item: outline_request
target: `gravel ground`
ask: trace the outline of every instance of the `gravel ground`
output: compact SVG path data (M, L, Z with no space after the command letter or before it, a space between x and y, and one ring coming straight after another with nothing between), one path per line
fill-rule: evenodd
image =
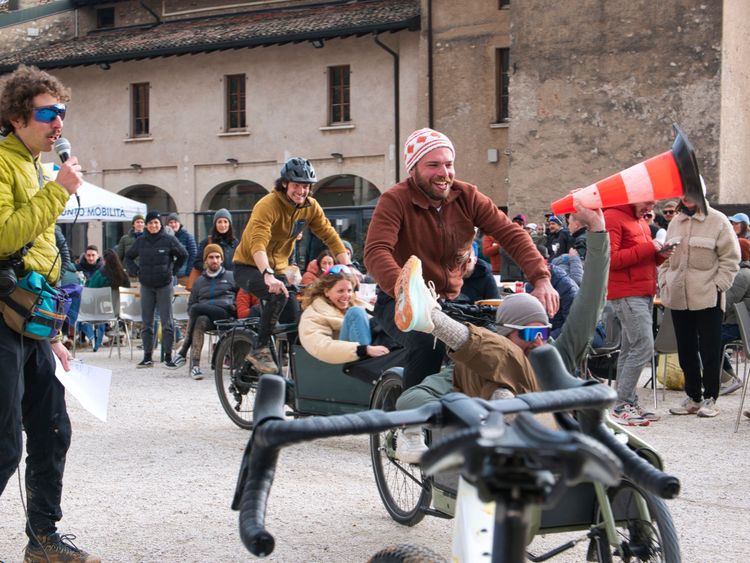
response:
M172 372L157 364L153 370L136 370L126 351L122 360L108 359L105 352L82 351L78 355L86 362L114 369L108 423L100 422L69 399L69 409L74 431L65 479L61 531L76 533L79 545L111 562L232 562L252 560L238 538L237 514L229 509L243 450L249 434L233 425L220 408L212 378L196 382L187 377L187 368ZM269 505L268 528L276 537L276 550L269 561L298 562L337 562L364 561L384 545L409 542L428 546L443 554L450 552L451 521L427 517L414 528L401 527L389 518L381 504L372 475L366 437L348 437L298 446L283 451ZM714 419L669 416L665 408L682 398L679 392L667 392L666 402L658 405L663 421L635 431L663 454L668 470L681 478L684 492L670 504L686 562L743 562L749 549L750 483L746 475L750 453L750 421L743 419L738 435L732 432L740 394L720 399L721 415ZM22 507L15 475L0 500L0 560L8 563L21 561L25 542ZM560 535L536 539L532 551L563 543ZM559 561L584 561L583 547L555 559Z

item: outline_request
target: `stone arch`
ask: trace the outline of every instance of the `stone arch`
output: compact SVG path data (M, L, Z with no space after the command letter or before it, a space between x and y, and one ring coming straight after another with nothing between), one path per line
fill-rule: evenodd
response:
M262 185L247 179L237 179L218 184L208 192L201 204L200 211L196 212L195 236L197 240L203 240L209 233L213 225L213 214L218 210L224 208L230 211L232 218L232 226L235 237L240 238L249 219L250 213L255 204L263 197L269 193Z
M157 186L148 184L135 184L124 188L118 192L121 195L140 202L146 204L148 210L157 210L164 217L171 212L177 211L176 203L170 194L165 190ZM129 231L131 227L131 223L127 222L105 222L103 225L103 248L110 248L114 247L122 236Z
M316 183L313 196L323 208L332 207L343 207L365 205L375 205L380 195L380 191L376 185L362 177L350 174L331 175Z

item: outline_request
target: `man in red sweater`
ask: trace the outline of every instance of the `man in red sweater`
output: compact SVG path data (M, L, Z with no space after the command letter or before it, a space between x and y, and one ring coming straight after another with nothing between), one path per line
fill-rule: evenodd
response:
M667 247L663 249L661 243L652 239L648 224L643 218L643 214L654 209L654 201L642 203L625 205L606 209L604 213L606 227L610 237L611 255L608 288L608 298L621 325L621 347L617 367L617 385L618 399L612 416L623 425L646 426L660 418L655 413L647 411L638 404L636 386L643 368L650 363L654 352L654 342L652 329L653 299L656 293L657 265L673 252Z
M534 287L533 295L538 298L551 317L559 306L559 296L550 283L550 275L544 260L523 228L508 219L489 198L472 185L455 179L454 161L456 152L448 136L430 129L421 129L411 134L406 142L404 156L408 178L392 187L381 195L368 230L364 259L368 272L376 281L380 289L373 314L387 334L412 352L404 368L404 389L420 383L425 376L439 372L445 351L444 345L428 334L420 332L401 332L394 323L394 286L404 265L411 255L416 255L422 262L425 281L433 283L437 294L444 299L456 299L460 293L476 227L495 238L522 269Z

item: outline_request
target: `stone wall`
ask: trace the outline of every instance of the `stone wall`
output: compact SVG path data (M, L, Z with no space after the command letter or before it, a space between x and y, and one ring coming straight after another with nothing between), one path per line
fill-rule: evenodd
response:
M589 0L573 3L544 0L512 2L511 22L510 147L511 155L509 201L512 212L525 211L538 220L550 203L573 188L585 186L670 148L673 137L671 122L680 122L695 147L701 171L706 180L712 200L716 197L718 178L722 3L675 0L670 2Z

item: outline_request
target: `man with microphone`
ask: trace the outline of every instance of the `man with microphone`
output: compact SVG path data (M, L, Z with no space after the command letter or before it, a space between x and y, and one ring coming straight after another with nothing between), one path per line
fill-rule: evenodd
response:
M81 168L74 156L66 159L54 181L46 177L40 161L40 153L51 151L62 130L69 93L58 79L38 69L22 65L8 77L0 94L0 130L5 137L0 143L0 276L20 278L32 271L42 274L53 286L60 274L60 258L55 242L54 225L71 195L75 194L82 182ZM63 516L60 505L66 453L70 445L71 427L66 408L63 386L55 376L54 354L68 371L68 352L60 340L50 341L29 339L13 331L0 314L0 415L0 495L18 467L22 454L22 423L27 435L26 488L28 519L26 529L29 539L24 558L25 562L100 562L99 558L87 554L57 532L56 523ZM5 303L0 300L0 311L4 315Z

